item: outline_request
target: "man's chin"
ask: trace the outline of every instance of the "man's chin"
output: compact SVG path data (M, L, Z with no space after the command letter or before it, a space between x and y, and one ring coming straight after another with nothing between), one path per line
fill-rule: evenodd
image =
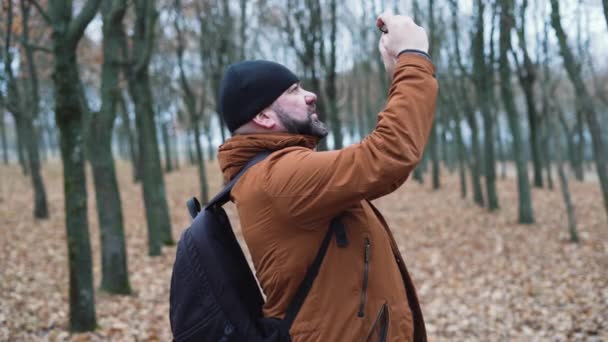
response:
M318 137L321 139L325 138L328 135L329 131L325 125L322 122L318 121L320 125L315 125L313 129L312 128L313 135Z

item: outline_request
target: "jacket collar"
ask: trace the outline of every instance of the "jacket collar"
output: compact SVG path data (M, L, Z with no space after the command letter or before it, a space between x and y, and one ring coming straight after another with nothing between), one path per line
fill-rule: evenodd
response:
M265 134L248 134L236 135L226 141L219 147L218 156L217 155L220 168L224 176L224 180L228 181L234 177L245 165L250 160L256 155L263 151L274 151L289 147L298 146L313 149L317 144L320 138L306 135L298 135L286 133L267 133Z

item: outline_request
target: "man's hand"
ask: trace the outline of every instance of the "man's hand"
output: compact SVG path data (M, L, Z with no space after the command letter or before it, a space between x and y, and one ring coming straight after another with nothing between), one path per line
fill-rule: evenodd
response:
M417 50L428 53L428 38L425 30L421 27L415 24L411 18L407 16L397 15L393 15L385 12L377 18L376 24L379 29L384 32L381 37L379 43L379 49L382 56L385 67L391 77L395 67L398 54L402 51L409 49Z

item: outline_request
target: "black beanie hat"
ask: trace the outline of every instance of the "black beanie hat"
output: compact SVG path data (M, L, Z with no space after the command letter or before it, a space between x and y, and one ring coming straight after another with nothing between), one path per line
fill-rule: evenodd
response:
M282 93L299 80L296 75L284 66L274 62L262 60L254 60L236 63L229 66L225 72L220 86L219 97L219 110L228 128L232 132L252 119L264 109L272 104Z

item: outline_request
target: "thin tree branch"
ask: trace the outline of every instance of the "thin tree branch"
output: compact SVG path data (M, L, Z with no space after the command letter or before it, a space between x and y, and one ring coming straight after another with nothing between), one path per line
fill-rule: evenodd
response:
M32 43L29 42L22 38L20 38L20 41L24 46L25 47L33 49L35 51L39 51L51 54L53 53L51 49L47 47L42 46Z
M42 7L36 0L26 0L36 7L37 10L44 20L48 25L52 25L52 21L50 17Z
M135 66L134 73L139 73L142 69L148 65L151 57L154 45L154 28L156 21L158 17L158 12L153 8L148 7L150 6L154 6L154 2L146 1L145 16L146 25L145 30L145 47L140 59ZM151 16L147 11L152 11Z
M72 45L76 45L82 36L87 26L96 14L100 4L101 4L101 0L88 0L87 2L78 15L70 24L69 28L67 32L67 39Z

